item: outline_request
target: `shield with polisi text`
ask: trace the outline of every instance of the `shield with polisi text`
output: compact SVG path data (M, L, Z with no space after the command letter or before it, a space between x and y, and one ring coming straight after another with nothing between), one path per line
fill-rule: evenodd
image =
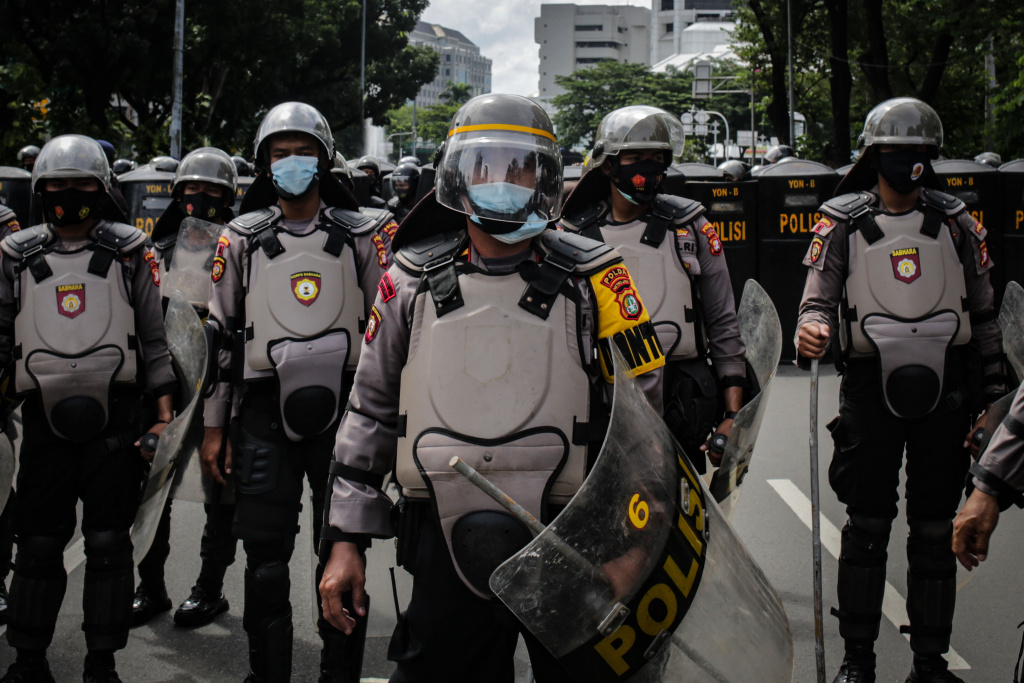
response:
M687 458L678 447L660 416L652 409L618 348L613 350L616 377L611 424L600 454L584 485L563 511L530 543L494 571L488 583L496 595L556 658L585 681L753 681L779 683L791 681L793 662L792 634L780 599L720 511Z

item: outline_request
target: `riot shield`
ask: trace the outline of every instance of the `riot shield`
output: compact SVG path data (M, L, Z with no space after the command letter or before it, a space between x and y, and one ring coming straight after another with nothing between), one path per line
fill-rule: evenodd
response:
M9 499L15 474L15 454L14 447L9 437L5 433L0 433L0 513L4 510Z
M190 303L177 291L170 296L165 317L165 328L169 348L178 373L181 398L185 406L162 432L146 483L142 499L131 533L134 547L134 558L137 564L148 552L171 487L171 480L182 449L192 428L193 420L201 394L201 388L207 360L207 344L201 321Z
M617 355L611 426L597 462L576 496L544 531L491 574L490 589L547 648L583 681L754 681L770 683L791 681L793 661L792 635L780 598L742 544L661 420Z
M162 280L161 289L164 293L180 292L186 301L199 308L208 309L212 281L211 274L219 245L218 241L225 227L188 216L181 222L170 266Z
M1024 378L1024 315L1024 288L1014 280L1007 283L1003 297L998 320L1003 333L1003 344L1004 352L1018 378ZM994 403L987 411L986 429L984 430L979 452L984 453L996 429L1008 413L1018 390L1014 387L1009 393Z
M709 488L725 517L731 520L738 500L740 487L748 470L756 440L767 404L771 381L775 374L782 351L782 330L777 312L767 293L754 280L747 280L738 311L740 334L746 348L746 359L756 378L759 390L736 415L720 466L713 474Z

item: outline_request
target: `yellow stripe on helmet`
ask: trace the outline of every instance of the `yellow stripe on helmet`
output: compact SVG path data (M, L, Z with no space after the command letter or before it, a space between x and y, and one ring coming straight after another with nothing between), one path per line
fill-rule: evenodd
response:
M492 130L499 130L528 133L545 137L556 142L555 136L550 132L540 129L524 126L504 124L483 124L479 125L462 126L452 129L447 136L451 138L454 134Z

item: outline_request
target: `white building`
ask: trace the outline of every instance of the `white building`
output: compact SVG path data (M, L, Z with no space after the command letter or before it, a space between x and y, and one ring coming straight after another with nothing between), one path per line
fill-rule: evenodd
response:
M738 57L733 50L731 34L735 27L733 22L721 22L705 21L694 23L680 31L676 41L678 51L667 56L661 60L652 64L652 71L663 72L672 67L680 71L687 71L696 60L725 60L738 61Z
M535 40L540 48L538 99L549 104L551 99L565 91L555 84L555 76L569 76L578 69L607 60L648 64L652 49L650 34L652 23L650 10L644 7L595 5L583 6L572 4L541 4L541 17L535 18Z
M728 22L733 18L732 0L652 0L651 25L651 50L648 64L656 65L675 55L693 53L692 49L685 42L694 37L685 35L687 30L702 22Z
M437 51L441 57L437 75L433 81L423 86L416 97L416 107L424 107L439 103L438 95L446 88L448 82L469 84L472 88L472 96L491 92L492 60L481 55L480 49L461 32L439 25L418 21L414 31L409 34L409 43L417 45L426 45Z

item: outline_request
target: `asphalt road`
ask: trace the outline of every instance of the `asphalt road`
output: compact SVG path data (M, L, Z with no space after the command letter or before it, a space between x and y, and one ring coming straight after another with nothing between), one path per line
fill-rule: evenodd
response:
M777 377L750 472L733 521L736 530L781 596L791 625L795 647L794 683L814 683L815 675L807 429L808 375L786 366ZM989 561L971 574L960 569L957 612L952 643L951 666L968 683L1011 681L1020 641L1017 625L1024 617L1024 594L1019 590L1024 549L1018 540L1024 531L1024 516L1012 510L1002 516ZM238 559L228 573L225 591L232 607L209 626L193 630L176 629L168 613L133 631L127 649L118 654L118 671L127 683L242 681L247 667L246 641L241 626L243 552L239 547ZM903 682L909 670L911 651L897 627L905 623L906 563L904 548L907 529L901 512L892 532L885 613L877 647L880 682ZM395 619L388 567L393 565L393 544L383 541L370 550L370 592L373 598L363 680L387 679L393 667L385 659L387 644ZM79 681L85 650L81 630L82 548L76 537L65 554L70 580L49 660L57 681ZM842 506L828 487L824 474L831 454L831 441L823 426L838 412L838 379L827 375L821 382L820 425L825 613L834 606L839 532L846 518ZM316 681L319 643L311 620L309 519L304 522L291 565L295 631L293 681ZM199 571L198 546L204 519L201 505L179 501L173 509L172 554L167 567L167 586L175 605L184 600ZM825 626L828 681L835 675L843 654L836 619L825 616ZM409 596L410 578L398 568L398 591L403 607ZM0 664L4 669L15 655L3 640L0 644ZM520 680L526 681L526 661L520 655L517 662ZM737 654L756 658L756 651Z

